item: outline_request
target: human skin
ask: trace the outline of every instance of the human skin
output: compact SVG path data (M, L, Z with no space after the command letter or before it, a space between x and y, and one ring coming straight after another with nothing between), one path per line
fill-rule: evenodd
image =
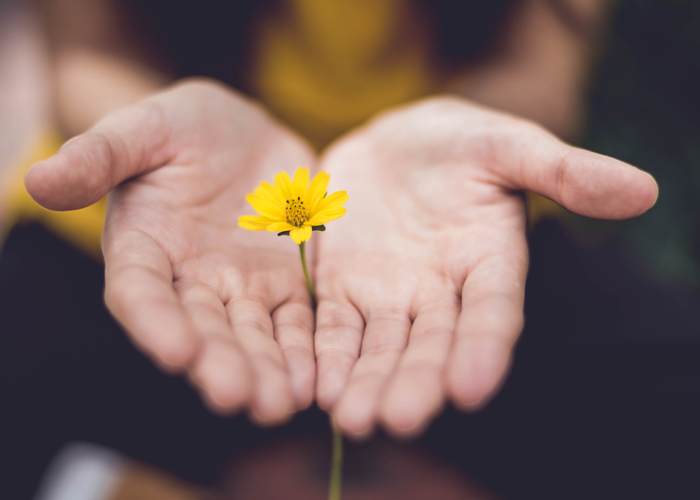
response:
M430 99L388 112L336 143L321 159L321 167L332 175L333 185L349 191L348 213L317 240L317 283L319 298L315 344L318 370L317 403L332 412L347 435L365 437L379 422L396 435L416 435L438 414L448 397L459 409L474 410L486 405L506 376L515 344L523 326L523 307L528 258L523 190L535 191L577 214L604 219L623 219L641 215L654 204L659 190L651 175L618 160L569 146L535 123L452 97Z
M56 155L35 165L26 176L27 191L42 205L52 210L70 210L85 207L111 192L102 243L106 269L105 300L110 311L139 346L167 371L185 371L213 409L227 414L246 409L259 424L278 424L312 403L315 372L312 338L313 313L299 260L298 247L289 239L247 231L237 226L237 218L250 210L244 197L263 179L271 179L282 165L316 165L313 153L304 142L269 117L262 109L222 85L207 81L190 81L108 115L89 130L67 142Z
M622 162L566 145L536 124L455 98L433 98L385 114L334 144L319 163L332 177L332 187L349 191L348 214L311 241L316 251L319 302L315 335L318 403L336 416L340 426L349 435L364 437L381 421L393 433L411 435L421 431L449 397L460 409L477 409L493 395L508 370L512 349L522 327L527 254L524 188L539 193L584 216L615 219L638 216L653 205L658 189L650 175ZM312 402L315 378L313 314L298 260L298 249L289 239L237 228L237 217L250 212L244 198L261 180L269 179L284 165L317 165L311 151L305 144L231 89L208 82L190 82L109 115L89 131L71 140L53 157L32 167L25 181L30 194L47 209L66 210L87 206L112 191L103 241L106 269L106 303L114 315L140 346L164 368L186 370L213 408L230 413L246 408L257 422L275 424Z
M332 174L331 188L350 191L350 213L323 234L314 233L309 250L319 252L317 275L320 299L316 345L318 360L317 396L321 406L334 412L348 435L364 436L379 422L397 434L416 434L450 397L463 410L485 405L503 379L522 320L522 289L527 262L521 189L533 189L582 214L593 206L612 209L596 216L615 218L637 214L615 214L615 203L626 204L640 186L649 200L656 188L651 179L634 175L640 185L620 183L620 162L579 152L568 157L572 194L560 200L551 185L533 183L531 177L543 175L542 161L570 149L535 124L499 113L494 108L513 110L571 138L578 127L590 42L570 34L538 0L525 1L504 39L503 49L453 82L452 90L495 107L482 109L465 99L431 100L387 113L380 119L342 139L323 155L322 166ZM57 156L37 166L27 178L29 192L49 208L67 209L85 206L113 189L104 239L108 307L137 343L164 368L185 371L213 408L229 413L247 408L259 423L277 423L312 401L315 384L311 318L295 245L270 235L247 233L234 226L237 216L252 213L243 199L262 180L270 180L275 172L306 164L318 168L312 152L300 140L232 90L202 82L186 84L110 115L89 132L73 140ZM45 0L54 56L56 116L68 136L81 133L110 111L136 101L162 87L170 78L122 38L112 0ZM232 290L255 295L256 346L244 345L236 315L227 309L228 326L219 306L236 295ZM532 154L519 181L508 168L522 144ZM173 131L165 145L147 113L163 108L166 128ZM259 248L281 259L251 270L246 255L260 255ZM275 314L280 310L294 313L282 318L291 334L277 335ZM589 185L583 181L594 157L602 173ZM386 336L373 335L381 311L388 312ZM206 259L195 258L203 248L185 245L185 240L206 241ZM586 211L574 200L601 191ZM444 151L454 151L457 143L465 155L444 163ZM221 189L230 199L208 204L204 200ZM105 137L112 139L117 158L105 155ZM227 246L224 278L219 279L221 248ZM254 286L237 278L250 271L259 278ZM391 295L398 303L377 305L377 295ZM485 143L501 153L484 162ZM605 2L571 1L585 10ZM422 227L424 238L398 227ZM249 138L256 137L254 150L269 149L263 156L251 151ZM460 196L443 186L464 185ZM449 256L453 267L436 272ZM484 326L479 334L467 334L475 324ZM415 286L431 283L427 296ZM349 248L363 258L354 262ZM356 279L367 274L369 285ZM243 164L247 154L256 159Z

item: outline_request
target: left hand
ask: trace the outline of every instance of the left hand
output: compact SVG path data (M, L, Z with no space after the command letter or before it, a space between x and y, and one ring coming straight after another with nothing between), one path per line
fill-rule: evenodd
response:
M331 174L333 184L349 192L348 213L317 240L317 286L319 297L315 343L318 369L317 396L320 406L332 412L345 433L356 436L367 435L378 421L394 434L417 434L441 408L448 396L460 409L477 409L492 397L506 375L514 346L522 328L524 293L528 262L525 207L522 190L532 190L581 215L619 220L640 215L654 204L658 187L651 176L623 162L566 145L535 124L455 98L435 98L385 114L338 143L322 159L321 167Z

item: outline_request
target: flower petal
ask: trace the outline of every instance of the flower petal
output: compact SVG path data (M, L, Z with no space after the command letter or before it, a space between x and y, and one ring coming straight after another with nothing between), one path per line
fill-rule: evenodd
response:
M301 241L308 241L310 238L312 234L312 227L309 225L305 225L300 228L303 234L302 238L304 239Z
M282 206L284 206L286 199L285 199L281 190L279 187L263 181L260 187L270 192L278 201Z
M330 175L323 171L317 174L311 182L311 183L305 197L305 205L312 211L317 202L324 196L327 191L330 178Z
M290 200L297 197L294 194L294 189L292 181L289 175L285 170L275 175L274 180L275 185L280 191L282 195L285 200Z
M285 201L278 189L268 183L262 183L259 187L255 189L254 194L264 199L274 205L278 205L284 210Z
M299 167L295 173L293 182L296 196L304 198L309 185L309 167Z
M301 239L302 235L300 229L302 228L296 228L296 227L290 231L290 236L296 244L301 244L303 240Z
M277 232L290 231L296 227L294 226L285 221L286 222L274 222L268 225L266 229L269 232Z
M305 241L308 241L311 236L312 232L312 226L303 226L301 227L297 227L293 228L290 232L290 236L296 244L300 244Z
M238 218L244 221L259 224L264 224L266 225L271 223L278 222L276 220L271 218L257 215L245 215Z
M262 215L278 221L285 220L285 213L283 207L275 203L271 202L256 194L247 194L246 199L257 212Z
M239 226L246 229L259 231L260 230L265 230L268 225L274 222L270 219L266 217L247 215L239 217L238 222Z
M309 225L314 226L322 225L339 218L343 216L347 211L347 209L340 207L342 208L330 210L326 209L315 215L308 222Z
M259 231L264 231L266 227L252 224L243 221L239 221L238 224L240 227L248 230Z
M342 206L349 198L346 191L338 191L324 198L317 203L312 211L311 215L312 217L317 214L325 210L331 210L341 208Z

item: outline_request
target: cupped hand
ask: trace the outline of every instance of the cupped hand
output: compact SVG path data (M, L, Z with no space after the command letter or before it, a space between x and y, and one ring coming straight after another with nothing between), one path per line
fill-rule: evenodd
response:
M308 406L313 398L315 371L312 336L314 319L299 260L298 247L288 238L247 231L237 226L238 217L252 211L244 197L263 180L270 180L277 172L315 163L311 149L252 103L219 84L193 80L107 116L87 132L69 141L55 156L34 166L25 179L30 194L42 205L53 210L70 210L88 206L112 190L103 238L106 278L105 300L110 310L139 346L165 368L185 370L213 408L226 412L247 409L259 423L281 423L294 411Z
M333 412L341 428L350 435L364 436L379 422L395 434L409 435L419 432L441 408L447 398L464 410L480 408L494 395L508 370L513 348L522 328L525 280L527 275L526 212L521 190L538 192L579 215L619 220L640 215L654 204L658 187L651 176L623 162L566 145L537 125L454 98L435 98L382 115L333 146L320 164L332 177L332 184L349 192L348 213L318 239L317 287L319 295L315 344L318 369L317 396L320 406Z

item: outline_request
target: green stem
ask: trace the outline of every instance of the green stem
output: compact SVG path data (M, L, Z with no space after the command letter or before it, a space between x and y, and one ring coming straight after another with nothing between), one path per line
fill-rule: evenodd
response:
M306 282L306 285L312 299L313 307L315 311L317 302L317 297L315 289L310 277L307 267L305 252L305 242L303 242L299 245L300 251L301 261Z
M342 436L332 416L330 416L330 422L332 430L333 442L331 469L329 492L329 500L341 500L342 478L343 446ZM317 303L317 295L308 271L305 252L305 241L299 245L302 266L305 278L307 288L311 297L314 311L316 309Z
M340 500L341 497L342 481L343 443L341 434L336 423L332 416L330 416L330 421L333 434L333 444L331 470L329 493L328 500Z

